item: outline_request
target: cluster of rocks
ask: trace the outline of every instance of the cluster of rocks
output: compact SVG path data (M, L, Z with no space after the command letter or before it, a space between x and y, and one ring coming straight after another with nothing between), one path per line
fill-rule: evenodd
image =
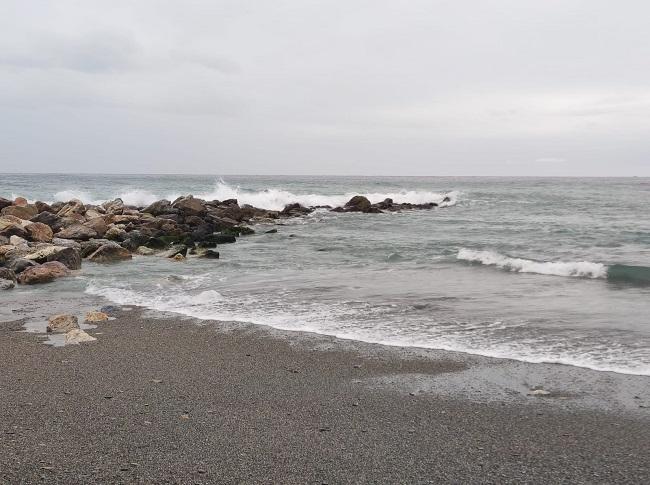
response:
M60 314L49 317L46 331L49 333L65 334L65 344L78 344L98 340L80 328L77 316L69 314ZM108 320L110 316L100 311L91 311L86 314L85 319L85 323L95 323Z
M235 243L238 236L254 233L248 225L263 222L273 222L283 218L304 216L316 209L290 203L281 211L266 210L247 205L239 205L237 199L207 201L188 195L172 201L160 200L146 207L127 206L120 198L97 205L85 204L78 200L49 204L39 201L32 203L21 197L11 200L0 198L0 289L11 289L17 284L31 284L46 283L80 269L83 260L106 263L131 259L133 253L144 255L158 254L176 260L182 260L189 256L219 259L218 244ZM438 204L396 204L390 199L374 205L364 196L354 196L345 206L331 209L337 212L354 212L373 213L411 209L431 209Z

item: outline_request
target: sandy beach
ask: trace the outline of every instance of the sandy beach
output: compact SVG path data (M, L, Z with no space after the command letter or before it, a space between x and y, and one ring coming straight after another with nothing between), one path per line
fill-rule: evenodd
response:
M565 366L527 364L425 350L386 347L306 334L288 334L259 327L246 327L207 322L200 325L177 317L157 318L133 308L89 331L99 341L57 348L43 344L43 334L24 333L21 321L0 324L0 416L0 482L5 483L584 483L647 483L650 478L650 416L647 378L576 369ZM529 395L532 389L548 389L549 395Z

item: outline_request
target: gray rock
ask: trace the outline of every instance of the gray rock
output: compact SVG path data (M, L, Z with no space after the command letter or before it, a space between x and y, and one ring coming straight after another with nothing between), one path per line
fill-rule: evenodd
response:
M113 243L109 244L105 244L100 247L94 252L88 256L88 260L99 263L108 263L121 261L129 259L133 259L131 253L127 250L118 245Z
M59 238L78 240L88 240L92 238L96 238L98 235L96 231L90 227L77 223L64 228L55 235Z

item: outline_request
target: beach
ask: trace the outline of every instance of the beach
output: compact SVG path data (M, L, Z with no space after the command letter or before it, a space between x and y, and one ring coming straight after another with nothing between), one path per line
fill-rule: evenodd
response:
M0 413L2 420L0 447L0 483L580 483L647 483L650 478L650 415L647 377L600 372L560 365L533 364L415 348L388 347L304 333L288 333L262 327L199 321L122 307L113 319L86 331L98 341L61 347L43 345L44 334L24 332L22 320L0 324Z

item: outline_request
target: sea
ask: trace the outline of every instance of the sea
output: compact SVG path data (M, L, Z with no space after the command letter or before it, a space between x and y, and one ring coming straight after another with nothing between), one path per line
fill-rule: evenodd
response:
M219 247L220 260L193 259L177 262L157 257L135 256L133 261L104 266L86 262L77 274L40 287L21 287L0 293L0 305L15 298L83 294L121 305L130 305L202 319L262 325L284 330L312 332L368 342L446 350L531 362L556 363L627 374L650 375L650 178L387 177L277 176L1 174L0 196L52 202L76 199L95 204L119 197L127 204L143 206L160 199L192 194L205 200L238 198L239 203L277 210L294 201L307 206L339 206L358 193L375 202L390 198L397 202L446 202L436 209L377 214L337 213L319 208L309 216L254 226L256 233Z

